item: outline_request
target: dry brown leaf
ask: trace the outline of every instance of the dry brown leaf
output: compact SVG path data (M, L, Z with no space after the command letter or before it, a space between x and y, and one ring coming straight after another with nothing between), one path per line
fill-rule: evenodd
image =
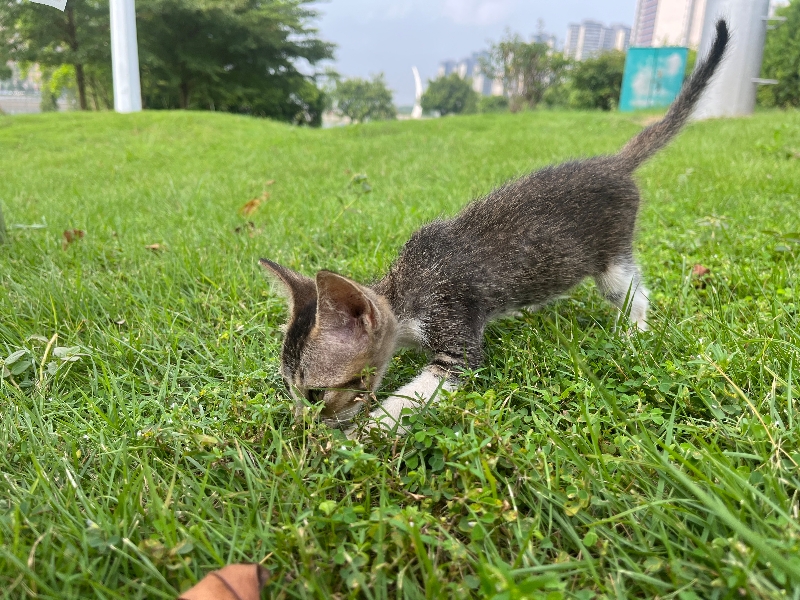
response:
M247 217L253 214L259 207L261 203L261 198L254 198L248 202L240 208L239 212L242 216Z
M66 230L63 232L62 249L66 250L73 242L83 238L85 235L85 231L78 229L71 230Z
M417 501L421 501L427 498L426 497L426 496L421 494L417 494L410 492L406 491L405 493L414 500Z
M155 252L160 252L165 250L164 246L158 243L147 245L146 244L145 249Z
M233 564L208 574L193 587L181 594L178 600L260 600L262 587L266 584L269 578L269 572L259 564Z
M239 214L245 217L249 217L255 212L257 211L261 204L267 200L271 195L265 191L260 197L254 198L243 205L239 210Z

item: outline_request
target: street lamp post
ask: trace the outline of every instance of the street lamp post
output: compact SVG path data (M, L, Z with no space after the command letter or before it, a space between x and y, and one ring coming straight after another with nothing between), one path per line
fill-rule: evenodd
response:
M110 0L110 19L113 81L115 110L120 113L138 112L142 110L136 24L134 0Z

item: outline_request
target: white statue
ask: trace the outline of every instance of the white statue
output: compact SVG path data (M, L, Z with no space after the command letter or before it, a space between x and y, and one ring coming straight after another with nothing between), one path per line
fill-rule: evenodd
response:
M416 89L415 102L411 115L412 119L420 119L422 116L421 97L423 93L421 79L418 70L416 66L412 66L412 71L414 76Z

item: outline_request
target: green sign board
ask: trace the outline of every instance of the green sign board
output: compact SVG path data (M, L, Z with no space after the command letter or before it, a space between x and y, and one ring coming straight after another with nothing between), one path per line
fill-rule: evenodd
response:
M683 47L665 47L655 48L633 47L627 51L619 108L622 112L648 108L665 107L671 104L681 89L685 72L688 49Z

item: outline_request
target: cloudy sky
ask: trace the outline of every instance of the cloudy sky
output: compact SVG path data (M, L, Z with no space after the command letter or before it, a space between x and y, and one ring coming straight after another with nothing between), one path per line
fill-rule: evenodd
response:
M316 23L322 38L337 44L335 67L342 75L366 77L383 71L399 105L413 105L414 85L411 67L416 64L424 81L435 76L439 63L448 59L458 60L487 47L489 42L499 40L507 29L527 37L537 32L541 20L545 31L554 34L563 44L568 23L588 18L607 23L617 22L632 26L636 0L329 0L312 5L321 14Z

